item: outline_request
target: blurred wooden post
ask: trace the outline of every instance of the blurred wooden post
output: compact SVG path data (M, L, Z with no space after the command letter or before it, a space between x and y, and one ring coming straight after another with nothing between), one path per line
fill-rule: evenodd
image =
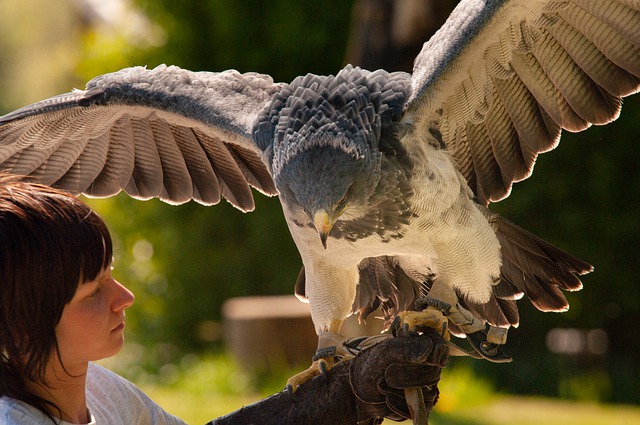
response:
M232 298L223 304L224 336L227 348L243 367L251 371L266 371L286 367L309 365L317 347L317 338L311 318L309 305L298 300L295 296L263 296ZM348 337L363 335L373 335L380 332L383 321L370 317L366 326L358 325L356 316L352 316L344 324L342 334Z
M265 296L234 298L224 302L223 309L225 342L232 355L248 370L259 371L309 364L317 346L317 338L311 319L309 305L298 300L294 295L289 296Z

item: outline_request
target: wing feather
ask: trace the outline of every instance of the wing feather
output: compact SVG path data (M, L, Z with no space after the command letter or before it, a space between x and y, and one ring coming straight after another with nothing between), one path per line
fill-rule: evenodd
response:
M191 128L171 124L170 128L173 134L175 140L185 160L193 185L192 191L193 195L193 199L205 205L215 205L221 200L221 191L214 171L205 151Z
M547 30L562 46L568 53L579 67L587 73L587 74L594 82L613 95L622 97L635 93L639 84L638 78L608 59L606 55L595 46L584 34L564 20L559 20L557 24L547 28Z
M557 147L562 129L574 132L585 130L593 124L601 125L615 120L620 114L622 98L640 90L640 4L634 0L614 0L605 2L593 0L462 0L443 27L425 45L416 59L412 81L412 92L407 103L404 120L414 124L414 131L422 133L437 132L479 201L483 205L508 197L513 183L525 179L531 174L537 155Z
M268 169L262 161L262 152L253 139L253 126L258 115L281 88L270 77L253 73L241 74L232 70L219 73L193 72L163 65L151 70L135 67L96 77L87 84L87 89L60 95L21 109L0 118L0 169L78 193L99 197L111 196L123 189L131 196L142 199L157 197L168 203L179 204L193 199L208 205L218 203L222 195L239 210L248 211L255 208L250 185L268 195L275 195L276 191Z
M247 211L253 210L254 206L253 197L248 183L240 167L228 148L220 139L208 136L204 133L194 129L194 133L204 149L215 171L222 194L231 204L242 210Z
M505 150L513 150L519 153L522 160L522 166L516 172L511 174L509 182L522 180L529 176L538 152L542 152L552 149L558 140L560 133L560 126L546 120L534 97L523 82L515 76L505 80L494 79L493 82L498 98L493 105L500 105L508 116L492 117L490 112L487 116L488 125L499 125L500 121L511 124L515 133L511 132L507 133L500 146L494 144L494 153L497 157L502 155Z
M557 11L560 17L579 31L613 62L635 76L640 75L640 66L638 62L639 44L635 44L602 19L602 17L612 17L617 2L613 0L597 17L572 2L566 9ZM623 20L623 16L618 15L619 19L616 24L616 28L635 27L637 32L638 22L637 12L639 7L636 3L635 8L635 16L631 13Z
M237 145L232 145L228 144L227 147L250 185L263 193L267 194L276 192L275 185L271 176L265 168L261 166L262 164L261 160L251 152Z
M496 99L487 113L486 122L486 126L494 155L499 166L504 182L508 184L508 182L520 180L526 177L532 161L536 159L534 155L531 159L530 149L523 150L519 143L512 143L512 141L518 138L517 131L504 105L501 93L495 93L501 97Z
M576 5L584 10L591 15L596 17L620 34L625 39L637 46L640 46L640 26L636 25L627 25L631 22L638 22L640 19L640 11L633 8L640 9L639 3L635 0L635 5L631 3L626 4L616 1L606 2L595 0L575 0Z
M132 124L129 116L124 116L119 119L110 127L108 132L109 136L108 138L98 136L95 140L108 144L107 154L102 168L96 178L89 186L85 193L97 197L106 197L115 195L129 183L135 166L135 149L133 144L134 136ZM83 173L88 171L89 175L94 170L82 170Z
M91 184L95 181L101 170L102 171L107 160L110 133L105 133L97 138L86 139L82 139L83 150L77 158L73 160L72 164L66 171L58 173L60 175L55 183L52 183L53 186L66 188L74 193L83 193L88 191ZM66 160L71 160L70 156L65 156Z
M31 176L47 185L54 185L69 169L80 156L88 143L88 139L78 139L77 142L72 144L62 144L50 154L48 158L35 170L31 172Z
M159 197L163 189L163 174L162 165L152 130L148 120L132 118L130 122L132 132L134 151L134 168L129 182L125 185L124 190L131 196L140 199L150 199L154 197Z
M469 122L465 131L468 136L468 140L476 177L476 190L477 196L481 199L486 199L490 193L500 194L505 197L508 192L508 186L504 183L500 167L494 155L491 144L483 143L478 143L483 140L490 140L487 128L484 122L476 123Z
M551 119L562 128L574 132L582 131L588 128L590 124L578 115L568 103L560 91L546 73L544 69L533 53L514 52L510 64L513 70L522 81L543 110L547 112ZM558 134L556 138L548 143L552 150L558 144L560 135Z
M621 107L621 100L605 91L600 89L581 69L553 36L544 30L534 35L533 31L529 31L529 36L537 38L531 41L533 54L546 74L572 109L587 125L594 124L605 124L618 117Z
M179 148L170 126L165 120L160 119L154 114L149 119L149 123L155 143L157 147L163 173L163 183L162 191L159 198L167 202L178 204L186 202L194 198L193 185L190 174L189 169L186 164L184 156Z

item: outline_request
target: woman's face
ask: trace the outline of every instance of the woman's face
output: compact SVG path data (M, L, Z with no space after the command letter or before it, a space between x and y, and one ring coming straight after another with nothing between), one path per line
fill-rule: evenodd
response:
M119 352L124 342L124 329L125 309L131 306L135 300L131 292L111 276L111 267L107 267L92 281L80 284L72 300L65 306L60 320L55 330L62 362L66 366L72 366L76 361L80 363L102 359L115 355Z

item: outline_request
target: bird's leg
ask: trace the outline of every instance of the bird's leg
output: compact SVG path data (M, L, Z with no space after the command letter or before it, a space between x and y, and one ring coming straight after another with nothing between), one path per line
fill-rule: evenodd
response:
M415 305L416 311L405 311L398 314L397 323L394 325L396 329L400 326L407 330L414 331L418 330L422 327L427 327L437 330L448 341L451 348L450 354L454 356L469 356L480 359L484 359L497 363L509 362L513 360L498 348L506 343L507 329L489 326L487 332L487 326L470 312L458 304L452 305L430 297L418 298ZM464 333L475 352L468 351L454 344L450 340L447 328L449 320L453 323Z
M467 339L478 354L484 359L496 363L504 363L511 362L512 358L501 351L500 346L507 342L506 341L507 329L490 326L487 332L484 328L473 333L466 333Z
M300 385L318 375L323 375L334 366L336 362L345 358L349 358L354 356L344 346L345 338L339 333L343 324L343 320L333 320L329 326L328 330L319 332L318 349L313 357L311 366L307 369L299 373L288 379L286 388L290 392L294 392Z
M428 299L434 303L425 306L415 311L403 311L398 313L394 327L399 326L410 331L415 331L421 327L429 327L440 333L442 337L448 341L450 339L449 332L447 328L448 320L446 315L451 306L441 301L433 299Z
M414 310L401 312L398 315L399 324L407 330L414 331L421 327L429 327L440 333L448 342L450 338L448 328L449 315L452 307L457 303L457 295L449 286L444 284L438 280L435 280L427 297L422 297L417 299L414 306Z
M447 328L448 320L445 315L449 312L451 305L445 302L432 298L421 298L416 301L416 311L404 311L399 313L391 328L400 327L405 330L412 331L416 331L421 328L427 327L431 328L440 333L445 340L450 341L450 336ZM406 402L410 410L412 420L414 425L428 425L428 414L422 392L422 388L405 388L404 393Z

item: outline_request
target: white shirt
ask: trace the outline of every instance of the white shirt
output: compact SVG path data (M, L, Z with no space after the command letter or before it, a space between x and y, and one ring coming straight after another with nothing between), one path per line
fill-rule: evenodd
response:
M90 414L90 425L185 425L184 421L168 413L153 401L135 385L116 374L91 362L88 367L86 387L87 406ZM23 425L50 424L51 422L42 412L23 402L5 396L0 398L0 425ZM64 421L60 421L60 425L73 425Z

